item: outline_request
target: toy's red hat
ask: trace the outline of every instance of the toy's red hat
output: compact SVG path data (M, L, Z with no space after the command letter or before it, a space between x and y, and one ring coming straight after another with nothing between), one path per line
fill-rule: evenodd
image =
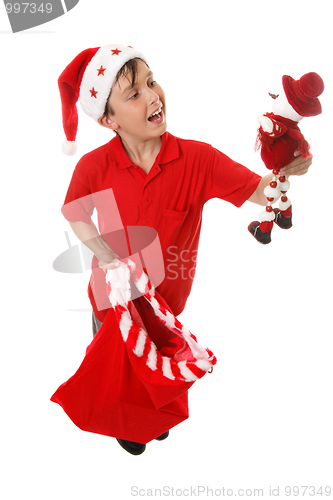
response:
M282 81L284 90L289 103L298 114L304 117L315 116L322 112L321 104L317 96L321 95L324 90L324 84L322 79L316 72L311 72L304 75L297 81L291 77L286 75L282 76Z

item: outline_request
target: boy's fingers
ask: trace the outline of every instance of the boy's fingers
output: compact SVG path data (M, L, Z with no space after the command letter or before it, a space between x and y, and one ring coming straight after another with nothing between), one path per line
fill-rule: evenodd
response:
M309 158L305 159L304 159L300 156L299 156L292 162L288 165L284 167L279 171L283 175L304 175L308 170L312 163L312 154Z
M114 269L119 267L120 263L116 261L114 262L113 262L107 265L106 268L107 269Z
M100 263L99 266L101 269L106 270L111 270L119 267L120 266L120 262L117 260L115 260L109 263Z

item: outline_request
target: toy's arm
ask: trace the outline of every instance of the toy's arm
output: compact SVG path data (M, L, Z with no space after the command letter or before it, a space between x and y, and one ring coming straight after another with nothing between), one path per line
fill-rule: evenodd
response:
M287 132L288 128L282 123L277 120L269 118L268 116L264 114L257 117L257 121L261 126L261 132L265 133L271 137L280 137Z
M262 115L261 115L257 117L257 121L260 125L265 133L270 134L272 134L274 128L272 120L266 116Z

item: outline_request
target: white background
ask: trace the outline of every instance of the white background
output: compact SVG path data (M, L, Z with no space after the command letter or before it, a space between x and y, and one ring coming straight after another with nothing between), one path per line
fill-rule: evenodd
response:
M331 193L332 179L331 130L332 98L332 44L331 7L327 0L251 1L135 1L109 2L80 0L79 4L65 16L26 32L11 34L4 7L0 7L1 99L1 120L2 282L1 409L2 498L9 500L129 499L132 485L144 489L169 487L169 495L187 496L186 488L204 486L214 489L264 488L268 499L269 488L280 486L280 499L285 485L332 486L332 277ZM83 49L113 42L134 46L145 53L167 96L168 130L175 135L205 141L264 176L267 172L258 154L253 151L257 127L256 116L272 108L268 92L279 93L283 73L297 78L310 71L317 71L325 81L322 116L304 119L300 128L313 147L314 163L306 176L291 179L290 197L294 208L294 226L289 232L274 227L272 244L263 247L248 234L247 225L258 218L260 207L247 203L239 209L219 200L211 200L205 208L196 279L182 320L204 344L209 346L219 359L212 375L207 375L190 390L190 418L171 431L167 441L150 443L141 457L127 455L112 438L81 432L49 398L57 387L76 371L91 340L90 307L86 293L89 275L59 274L52 269L53 260L67 247L64 231L71 230L59 211L78 157L110 139L109 133L80 112L77 158L65 157L59 148L64 138L57 78L68 63Z

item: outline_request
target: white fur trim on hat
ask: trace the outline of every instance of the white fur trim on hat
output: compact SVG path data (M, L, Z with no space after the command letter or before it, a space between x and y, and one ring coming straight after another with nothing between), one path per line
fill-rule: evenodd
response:
M109 44L100 47L87 66L83 75L80 90L79 101L84 112L97 121L104 113L106 104L114 81L118 72L127 61L136 58L141 58L146 62L145 56L134 48L122 45Z

